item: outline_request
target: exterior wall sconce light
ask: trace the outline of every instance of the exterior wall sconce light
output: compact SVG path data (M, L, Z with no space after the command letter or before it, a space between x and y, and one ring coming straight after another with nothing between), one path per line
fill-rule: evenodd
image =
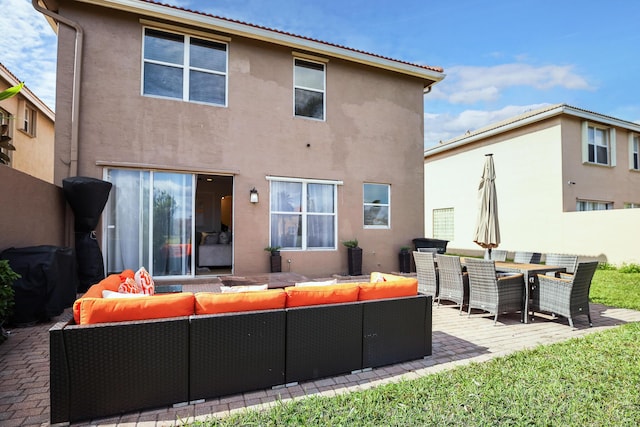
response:
M250 202L255 204L258 203L259 199L258 198L258 192L255 187L250 190Z

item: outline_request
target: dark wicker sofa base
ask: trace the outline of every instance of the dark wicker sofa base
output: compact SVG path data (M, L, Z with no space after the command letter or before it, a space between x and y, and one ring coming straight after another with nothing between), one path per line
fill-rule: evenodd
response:
M79 326L61 321L50 329L50 373L51 423L73 422L205 399L341 374L420 358L431 354L432 338L432 296L419 295L411 297L265 311L193 316L178 318Z

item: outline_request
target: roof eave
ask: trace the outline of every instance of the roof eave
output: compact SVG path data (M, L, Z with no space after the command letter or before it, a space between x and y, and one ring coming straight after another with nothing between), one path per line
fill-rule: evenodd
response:
M443 73L407 63L392 60L324 43L249 25L218 18L209 15L199 14L191 11L171 8L160 4L134 0L76 0L81 2L144 15L208 29L276 44L342 59L415 77L425 81L424 87L428 87L440 81L446 77Z

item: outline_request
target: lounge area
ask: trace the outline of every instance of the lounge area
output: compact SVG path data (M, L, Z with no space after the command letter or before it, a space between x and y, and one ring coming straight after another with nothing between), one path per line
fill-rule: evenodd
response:
M536 321L527 325L521 324L519 313L511 313L500 316L501 327L496 327L484 316L460 317L458 309L448 307L449 303L443 301L443 306L433 310L432 354L424 358L382 366L357 373L347 373L274 388L266 387L261 389L191 402L184 405L165 405L155 409L135 411L120 415L91 419L90 425L109 426L128 423L151 422L169 425L179 420L203 420L209 417L224 416L243 408L267 408L279 401L298 399L308 396L335 395L373 387L386 383L419 377L473 362L481 362L520 350L582 336L611 328L624 323L640 321L640 312L591 304L593 328L589 328L586 316L576 318L577 330L567 327L566 319L541 314L536 316ZM50 321L25 328L13 328L11 338L0 347L0 371L14 382L3 381L0 385L0 404L7 408L2 421L15 425L39 425L49 422L50 411L49 394L38 391L50 386L48 330L56 323L70 319L72 313L68 309L64 314ZM284 281L287 276L283 273L275 276L275 280ZM209 286L218 287L224 285L215 279ZM236 278L246 282L253 281L254 277ZM257 281L269 276L261 275ZM7 386L13 391L9 396ZM19 380L29 377L29 381Z

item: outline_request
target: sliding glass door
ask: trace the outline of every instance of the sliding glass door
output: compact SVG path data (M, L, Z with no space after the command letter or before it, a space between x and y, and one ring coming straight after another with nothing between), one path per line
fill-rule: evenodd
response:
M142 265L154 276L179 276L192 275L193 267L192 247L195 176L191 174L121 169L109 169L106 178L113 186L105 211L106 233L106 264L108 273L118 273L125 269L138 270Z

